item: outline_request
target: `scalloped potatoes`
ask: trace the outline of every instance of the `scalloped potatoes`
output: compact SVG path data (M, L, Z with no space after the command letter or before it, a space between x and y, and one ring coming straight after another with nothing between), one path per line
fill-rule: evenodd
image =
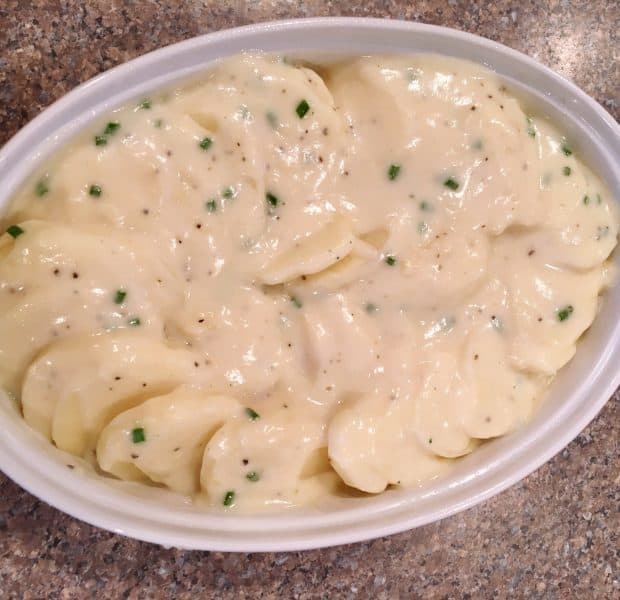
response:
M526 422L557 371L573 357L578 339L595 318L601 292L612 282L607 259L617 243L618 221L614 202L600 180L580 161L575 149L549 122L528 115L493 74L474 64L433 56L363 57L313 70L270 56L246 54L218 63L202 81L120 110L62 154L18 194L0 224L0 388L20 398L25 420L54 444L119 479L166 487L181 494L203 496L211 505L248 511L310 503L356 490L377 494L390 485L414 485L443 473L452 459L473 451L482 440L506 434Z

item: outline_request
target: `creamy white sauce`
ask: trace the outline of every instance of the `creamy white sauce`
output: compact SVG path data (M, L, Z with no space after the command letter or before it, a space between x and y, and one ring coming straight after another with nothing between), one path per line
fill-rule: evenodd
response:
M378 493L390 485L412 485L440 475L455 457L471 452L481 440L505 434L526 422L555 373L574 355L577 340L594 319L602 290L611 282L606 260L616 244L618 221L610 193L550 123L528 115L492 73L466 62L432 56L364 57L312 71L269 56L243 55L221 62L197 84L115 112L110 118L51 162L44 174L22 190L0 222L0 298L0 386L21 400L25 420L55 444L118 478L162 485L220 507L245 510L305 504L356 490Z

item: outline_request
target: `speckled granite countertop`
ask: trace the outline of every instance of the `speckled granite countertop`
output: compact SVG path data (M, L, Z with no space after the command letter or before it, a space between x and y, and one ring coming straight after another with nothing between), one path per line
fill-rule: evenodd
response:
M0 474L0 598L180 597L203 598L569 598L620 598L620 397L618 391L600 415L567 449L519 484L474 509L421 529L370 542L311 552L247 555L180 551L129 540L76 521L35 499ZM486 36L529 54L575 81L619 119L620 65L617 58L620 3L613 0L501 1L359 1L235 0L231 1L117 0L1 0L0 5L0 145L53 100L95 74L158 47L210 31L246 23L277 18L325 15L383 16L451 26Z

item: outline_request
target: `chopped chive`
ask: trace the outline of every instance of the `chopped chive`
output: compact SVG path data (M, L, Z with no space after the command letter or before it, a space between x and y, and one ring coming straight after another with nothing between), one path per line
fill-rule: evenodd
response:
M258 473L254 471L253 471L246 473L246 479L247 479L252 482L256 482L259 481L260 477Z
M572 171L571 172L571 168L568 166L564 166L563 169L563 174L566 176L570 176Z
M270 126L275 130L278 126L278 120L277 116L274 112L270 111L268 111L265 116Z
M151 109L152 105L152 101L148 98L144 98L138 105L138 109Z
M391 181L395 180L398 176L400 172L401 169L401 165L394 163L389 166L388 173L388 177Z
M114 134L120 127L120 122L116 121L111 121L106 124L102 134L95 136L94 141L96 146L102 146L107 145L109 136Z
M272 207L276 207L278 204L278 199L275 195L270 192L266 192L266 200L268 204Z
M429 444L432 444L433 441L432 438L429 438L428 441Z
M421 210L427 212L431 211L432 210L432 206L429 202L423 201L419 204L420 211Z
M557 310L557 319L561 322L567 320L573 312L575 310L571 304Z
M133 317L127 321L130 326L139 326L141 325L141 321L139 317Z
M215 199L210 199L212 200L207 201L205 205L207 210L210 212L215 212L217 208L217 204Z
M584 205L588 205L590 203L590 199L588 195L584 195L583 199L583 203Z
M396 263L396 259L394 256L390 255L387 255L384 260L386 264L390 266L394 266Z
M477 150L481 150L483 147L483 142L481 139L477 139L472 143L471 148Z
M230 186L229 186L222 191L222 197L226 199L232 199L236 195L235 192L234 188Z
M141 443L145 442L146 440L145 432L144 428L141 427L132 429L131 434L132 441L134 444Z
M296 110L295 108L297 114L300 119L304 118L310 108L310 106L307 101L304 99L299 102L300 103L296 106Z
M248 418L252 421L255 421L260 418L260 415L253 409L249 407L245 407L245 413Z
M213 142L213 140L209 137L204 137L198 144L201 149L206 151L210 148Z
M6 229L6 233L7 233L15 239L21 235L26 232L19 226L17 225L11 225Z
M231 506L234 502L235 495L235 491L230 490L225 493L223 500L223 505L227 507Z
M290 300L296 308L300 308L303 306L303 302L297 297L296 296L292 296L291 295Z
M111 121L109 122L108 122L104 130L104 135L111 135L115 133L120 127L120 122L116 121Z
M527 133L530 137L534 138L536 135L536 131L533 125L533 121L531 117L526 117L526 118L528 126Z
M45 195L49 192L49 187L46 180L45 179L41 179L36 183L35 188L35 192L38 197L41 197Z
M597 193L596 197L597 199L597 204L599 204L599 206L602 202L602 198L600 193Z
M122 289L118 289L115 293L114 300L115 304L122 304L125 300L127 294L126 290Z
M573 154L572 149L565 144L563 146L562 144L562 149L563 153L565 156L569 156Z
M454 191L458 189L459 185L457 181L451 177L447 179L443 182L444 186Z
M102 189L99 185L95 184L94 184L90 186L89 191L89 195L95 197L100 197L102 193Z
M154 127L159 129L162 128L163 124L163 120L160 118L161 119L156 119L153 123Z
M367 313L371 314L377 311L378 310L378 306L371 302L369 302L365 304L364 308Z

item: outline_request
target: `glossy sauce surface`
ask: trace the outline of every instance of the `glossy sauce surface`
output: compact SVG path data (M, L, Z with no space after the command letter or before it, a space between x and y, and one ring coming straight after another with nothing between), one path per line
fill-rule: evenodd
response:
M526 422L556 372L573 357L578 339L595 317L601 292L611 282L607 259L616 244L618 221L610 193L551 124L527 114L493 74L474 64L434 56L364 57L312 70L274 57L243 54L216 65L201 82L121 109L52 162L46 172L20 192L0 225L0 314L0 385L21 401L25 421L60 447L123 479L163 485L183 494L204 496L211 505L249 511L317 502L325 495L383 491L388 485L412 485L441 474L454 458L472 451L479 441L504 434Z

